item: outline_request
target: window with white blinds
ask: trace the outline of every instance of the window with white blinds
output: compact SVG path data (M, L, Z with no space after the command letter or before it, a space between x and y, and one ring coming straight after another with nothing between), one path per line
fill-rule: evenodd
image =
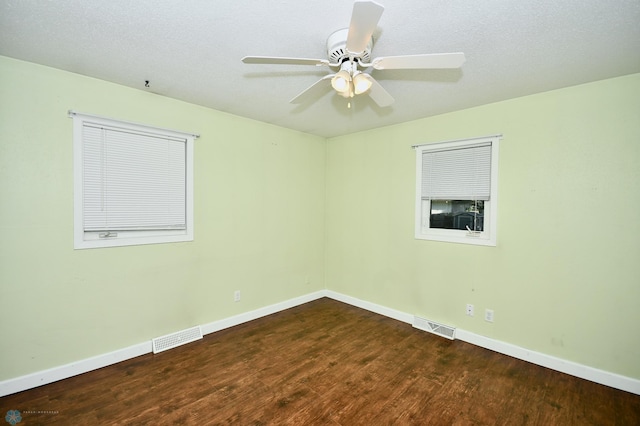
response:
M76 248L85 248L184 241L193 240L192 205L192 144L194 135L73 113L74 123L74 134L76 197Z
M416 153L416 238L421 239L465 243L481 245L496 245L498 147L500 136L487 137L414 146Z
M424 151L422 155L422 197L431 199L456 200L489 200L491 187L491 144L486 145L455 148L446 150Z

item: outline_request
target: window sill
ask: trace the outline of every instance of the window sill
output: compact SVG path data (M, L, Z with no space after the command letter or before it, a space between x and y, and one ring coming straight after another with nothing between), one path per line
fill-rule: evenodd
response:
M416 239L434 241L464 244L486 246L496 246L495 238L491 238L491 236L473 235L469 235L464 233L456 235L428 234L421 233L415 236Z

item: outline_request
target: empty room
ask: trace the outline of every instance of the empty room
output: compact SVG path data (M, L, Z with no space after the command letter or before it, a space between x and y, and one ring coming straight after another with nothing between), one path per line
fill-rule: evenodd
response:
M11 425L59 424L418 425L640 425L640 204L640 5L637 0L440 2L429 0L197 1L1 0L0 5L0 315L0 415Z

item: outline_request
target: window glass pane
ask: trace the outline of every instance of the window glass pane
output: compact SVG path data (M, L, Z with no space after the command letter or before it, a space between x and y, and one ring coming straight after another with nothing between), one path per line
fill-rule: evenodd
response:
M484 201L480 200L431 200L429 227L441 229L451 229L479 231L484 231Z

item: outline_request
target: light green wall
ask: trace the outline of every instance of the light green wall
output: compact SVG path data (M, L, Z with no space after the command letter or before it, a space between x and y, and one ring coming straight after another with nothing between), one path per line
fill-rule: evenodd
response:
M324 288L324 196L324 139L245 119L141 91L0 56L0 280L0 381L121 349L192 325L203 324L310 293ZM69 109L130 121L202 134L195 144L195 242L84 250L73 250L73 177L72 120L66 116ZM233 291L241 289L242 301L233 303Z
M640 379L640 180L640 74L535 95L329 140L327 146L326 285L331 290L461 328L475 333L574 362ZM504 133L500 147L498 233L497 248L414 240L415 153L410 145L486 135ZM486 307L496 311L493 325L482 318ZM465 316L465 304L475 304L475 317Z
M0 236L0 301L0 381L116 350L195 324L203 324L326 288L398 310L422 316L529 349L631 377L640 378L640 312L635 306L640 298L640 185L640 74L536 95L329 140L310 136L125 87L0 56ZM195 145L195 242L73 251L72 120L67 117L68 109L201 134ZM498 247L482 247L414 240L413 236L415 175L413 144L504 133L500 153ZM485 323L481 316L485 308L495 309L495 324ZM463 315L466 302L477 306L474 319ZM232 302L235 289L243 291L241 303Z

